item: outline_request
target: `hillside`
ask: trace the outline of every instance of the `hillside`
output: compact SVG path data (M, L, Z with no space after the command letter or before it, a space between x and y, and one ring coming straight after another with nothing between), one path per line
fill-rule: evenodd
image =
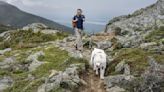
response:
M16 27L20 28L29 24L36 23L41 23L45 24L51 28L57 29L63 31L73 33L72 29L63 25L57 23L47 19L31 14L23 11L14 6L2 1L0 1L0 24L13 26Z
M76 37L67 33L52 29L41 23L33 23L26 26L17 30L7 31L0 34L0 92L164 92L164 32L163 13L162 15L164 0L158 0L158 2L146 8L138 10L134 13L127 16L116 17L107 24L107 30L104 32L91 35L87 35L83 36L83 42L84 50L80 51L76 50L75 45ZM105 79L101 80L99 76L95 74L95 72L88 62L90 61L91 53L94 47L97 47L104 50L107 55L107 67L105 71ZM152 15L156 15L153 18Z
M143 8L134 12L134 13L127 15L125 15L113 18L114 19L110 20L105 31L106 32L114 31L114 29L118 27L120 28L122 33L126 31L132 31L130 32L137 31L148 31L154 28L156 28L162 26L163 26L164 21L162 20L164 20L163 15L164 17L164 0L158 0L156 3L145 8Z

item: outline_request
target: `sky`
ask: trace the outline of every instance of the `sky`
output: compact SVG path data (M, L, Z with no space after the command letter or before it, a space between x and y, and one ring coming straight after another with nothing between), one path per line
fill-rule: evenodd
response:
M74 14L75 16L76 10L77 8L81 8L83 11L83 13L86 17L87 22L89 23L103 25L107 23L110 19L114 17L131 13L138 9L143 8L156 2L158 0L1 0L7 2L18 7L19 8L24 11L44 17L51 20L56 21L68 23L72 18Z

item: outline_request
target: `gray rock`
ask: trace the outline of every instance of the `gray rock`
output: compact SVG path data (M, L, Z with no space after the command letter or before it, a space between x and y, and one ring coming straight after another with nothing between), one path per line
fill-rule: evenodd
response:
M0 67L1 69L5 69L9 68L16 62L17 62L15 58L13 57L8 57L10 58L5 58L3 62L0 62Z
M124 59L123 61L122 61L118 64L117 64L115 68L115 72L120 72L124 69L125 61Z
M100 42L97 42L97 44L98 48L103 49L107 49L111 47L112 45L113 44L109 41L104 41Z
M66 38L65 39L66 42L71 42L76 40L76 37L74 36L69 36Z
M12 86L13 81L14 80L9 77L2 77L4 78L0 78L0 92L4 92L2 91L9 87Z
M55 34L59 32L60 31L56 30L44 29L45 30L35 31L34 30L35 33L40 32L46 34Z
M34 31L39 31L43 29L46 29L48 27L44 24L40 23L32 23L34 24L30 24L24 27L23 26L23 30L27 30L32 29Z
M43 64L44 64L44 62L38 61L38 57L40 56L44 56L44 52L42 51L35 53L29 56L26 60L26 61L31 62L28 68L30 72L31 71L37 70L36 69L36 68Z
M121 88L117 86L115 86L106 90L108 92L125 92L125 89Z
M0 50L0 55L4 55L3 54L12 50L11 48L7 48L3 50Z
M118 85L123 84L123 86L126 86L126 84L134 79L134 76L130 75L126 76L127 75L117 75L115 76L111 76L105 77L104 81L104 85L105 84L107 89Z
M53 88L53 90L58 88L60 87L64 89L67 89L68 91L74 89L74 88L78 88L78 87L80 83L84 83L85 85L85 82L80 79L78 75L78 70L77 72L78 67L77 66L79 65L72 65L63 72L59 71L61 72L56 73L49 78L47 78L47 79L44 84L43 84L39 87L37 92L48 92L52 90Z
M164 65L161 65L156 62L155 59L154 59L151 57L150 56L148 61L150 66L149 68L148 66L148 68L141 76L137 82L136 80L132 81L132 82L130 86L134 88L133 89L129 91L132 92L132 91L139 92L163 92L164 90L163 83L164 85Z
M126 61L124 60L122 61L118 64L117 64L115 68L115 72L122 72L123 70L123 74L128 75L130 75L130 66L124 62Z
M140 46L140 48L145 49L149 48L147 47L157 46L157 43L155 42L152 42L148 43L142 43Z
M127 64L125 64L124 67L124 74L126 75L130 75L130 66Z

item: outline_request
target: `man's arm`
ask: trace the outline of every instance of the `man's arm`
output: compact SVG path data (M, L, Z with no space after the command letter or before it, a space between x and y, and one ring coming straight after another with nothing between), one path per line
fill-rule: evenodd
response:
M73 22L77 22L78 20L75 15L72 20Z
M83 17L83 21L85 21L85 16L83 14L82 19Z

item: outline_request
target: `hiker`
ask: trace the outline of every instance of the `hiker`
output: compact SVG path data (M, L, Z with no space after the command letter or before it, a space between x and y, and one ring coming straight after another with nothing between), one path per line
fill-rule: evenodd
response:
M96 71L96 75L98 75L99 74L98 71L100 70L100 79L104 79L104 75L106 67L106 60L107 56L104 50L95 48L94 49L92 52L91 56L90 65L94 68L92 69Z
M77 14L73 17L72 24L75 31L76 39L76 50L82 51L83 49L82 36L82 32L83 34L82 30L83 32L83 22L85 21L85 17L86 16L82 15L82 9L77 9Z

